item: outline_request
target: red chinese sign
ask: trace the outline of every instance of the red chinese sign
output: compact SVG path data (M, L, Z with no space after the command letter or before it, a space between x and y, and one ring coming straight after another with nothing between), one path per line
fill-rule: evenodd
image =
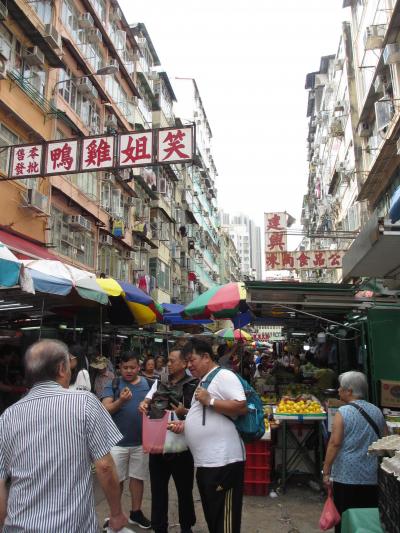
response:
M10 163L8 179L16 179L52 175L124 168L159 165L165 163L178 163L183 164L192 162L195 149L195 126L186 126L181 128L171 128L123 133L116 135L93 136L76 139L54 140L37 144L9 146L10 156Z
M265 221L265 249L267 253L282 252L286 252L287 248L287 214L284 212L279 212L275 213L264 213Z
M15 146L11 148L11 154L10 177L13 178L25 178L39 176L42 174L42 166L43 144L36 144L34 145L27 145Z
M114 167L114 146L115 138L112 136L105 136L103 137L84 138L82 142L81 165L81 171L97 170L108 169Z
M78 140L62 140L59 141L48 143L46 147L45 170L45 174L50 175L54 174L71 173L77 172L79 167L78 152Z
M180 128L158 130L157 145L157 161L160 163L178 163L187 162L192 159L193 155L194 141L194 129L191 127L184 127Z
M343 251L328 251L324 250L285 252L268 252L268 249L266 252L266 270L301 270L306 269L311 270L339 268L342 268Z
M144 165L150 165L153 160L153 134L150 130L145 132L124 134L120 136L118 159L118 167L128 167Z

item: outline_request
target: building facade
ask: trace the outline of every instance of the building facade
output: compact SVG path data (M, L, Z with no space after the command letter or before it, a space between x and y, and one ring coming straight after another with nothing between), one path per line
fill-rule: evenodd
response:
M211 131L196 83L190 82L189 98L192 114L175 114L177 98L144 23L129 24L116 0L39 0L32 2L12 0L0 4L0 147L0 239L22 257L55 258L89 271L134 283L161 302L189 302L197 294L220 281L220 233L215 184L217 174L210 147ZM85 137L184 125L187 116L196 124L197 148L194 164L154 166L70 174L62 168L59 175L6 181L9 164L10 145L34 143Z
M306 88L309 92L307 115L309 119L308 146L309 173L307 191L303 201L302 222L307 235L302 244L305 249L317 249L344 250L343 270L311 270L302 272L303 279L327 281L349 281L364 278L398 278L400 263L398 254L393 252L397 247L392 239L389 245L388 237L397 226L396 201L400 187L398 146L397 141L400 129L398 100L400 92L400 34L396 22L400 14L400 3L389 0L345 0L343 6L351 9L350 22L344 23L336 55L322 57L319 71L307 75Z

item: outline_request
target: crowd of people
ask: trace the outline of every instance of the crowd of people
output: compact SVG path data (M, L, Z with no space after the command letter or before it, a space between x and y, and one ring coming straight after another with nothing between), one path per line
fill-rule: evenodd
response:
M93 465L111 512L104 525L116 532L128 524L160 533L168 532L168 486L172 476L177 491L180 533L191 533L196 520L193 492L195 473L204 514L210 533L240 533L244 477L245 447L232 419L246 413L247 407L243 386L234 373L239 373L247 380L254 381L285 372L297 377L302 358L297 354L283 353L280 357L270 349L262 353L246 351L239 356L237 347L219 346L217 351L203 338L195 337L185 344L173 346L167 358L147 356L143 362L133 351L122 352L116 370L107 357L97 354L89 359L80 345L51 340L42 340L30 346L25 355L23 370L14 348L3 346L0 352L1 379L0 384L0 437L0 530L5 533L49 531L61 533L98 532L91 474ZM366 401L368 390L366 376L354 371L339 375L339 394L345 405L336 413L323 467L323 483L333 486L334 500L340 514L350 507L377 506L377 460L367 456L368 445L388 432L381 411ZM168 433L170 445L163 453L144 453L142 437L143 416L159 419L168 411ZM144 485L149 477L151 494L151 516L145 516L142 509ZM121 498L124 482L128 482L131 499L128 514L122 509Z
M194 338L183 346L176 346L169 353L168 360L148 358L141 364L136 354L131 351L120 354L118 374L107 358L98 355L89 361L81 347L54 340L41 340L27 350L24 360L26 395L6 409L0 418L0 527L4 533L50 531L77 533L98 531L95 513L91 471L93 465L109 506L110 515L104 525L117 532L129 523L144 529L153 528L156 533L168 533L168 484L171 476L177 489L181 533L191 533L196 520L193 498L194 470L209 531L213 533L240 532L245 454L244 445L231 418L245 413L247 409L243 387L234 373L223 369L204 387L205 380L217 367L218 355L204 339ZM161 405L170 412L168 431L177 438L184 436L185 449L159 454L144 454L142 444L142 416L151 414ZM152 499L151 516L147 518L142 510L143 489L149 473ZM129 483L131 502L129 513L125 514L120 503L124 481Z

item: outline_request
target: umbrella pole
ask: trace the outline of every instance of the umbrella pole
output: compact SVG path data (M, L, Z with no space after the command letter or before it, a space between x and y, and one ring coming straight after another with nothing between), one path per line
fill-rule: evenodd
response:
M42 304L41 315L39 329L39 339L37 340L41 340L42 332L43 321L44 309L44 297L42 300Z
M75 314L73 317L73 341L75 344L76 340L76 332L77 318Z
M103 354L103 350L102 331L102 305L100 305L100 314L99 312L100 320L100 356L104 355Z

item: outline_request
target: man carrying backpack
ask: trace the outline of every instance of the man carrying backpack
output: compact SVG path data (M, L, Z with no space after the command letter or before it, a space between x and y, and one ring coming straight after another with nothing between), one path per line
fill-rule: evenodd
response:
M181 533L192 533L192 527L196 521L192 492L193 488L194 472L193 458L184 441L180 448L172 439L171 450L163 454L149 454L149 460L152 500L151 522L155 533L168 533L168 487L171 475L177 489L179 518ZM187 363L180 348L173 347L168 357L168 383L163 383L159 380L155 382L145 399L140 405L140 411L144 413L150 413L150 417L157 418L165 413L166 409L171 411L171 425L176 421L185 419L187 413L191 405L192 398L198 384L198 380L186 374ZM176 436L172 433L172 437Z
M186 417L184 428L185 437L194 459L194 463L197 468L196 476L204 513L210 533L240 533L241 523L245 453L244 444L232 419L247 414L247 403L244 389L238 377L231 370L221 369L216 363L216 358L209 343L201 339L195 338L183 348L189 362L189 369L194 376L201 380L193 398L191 407Z

